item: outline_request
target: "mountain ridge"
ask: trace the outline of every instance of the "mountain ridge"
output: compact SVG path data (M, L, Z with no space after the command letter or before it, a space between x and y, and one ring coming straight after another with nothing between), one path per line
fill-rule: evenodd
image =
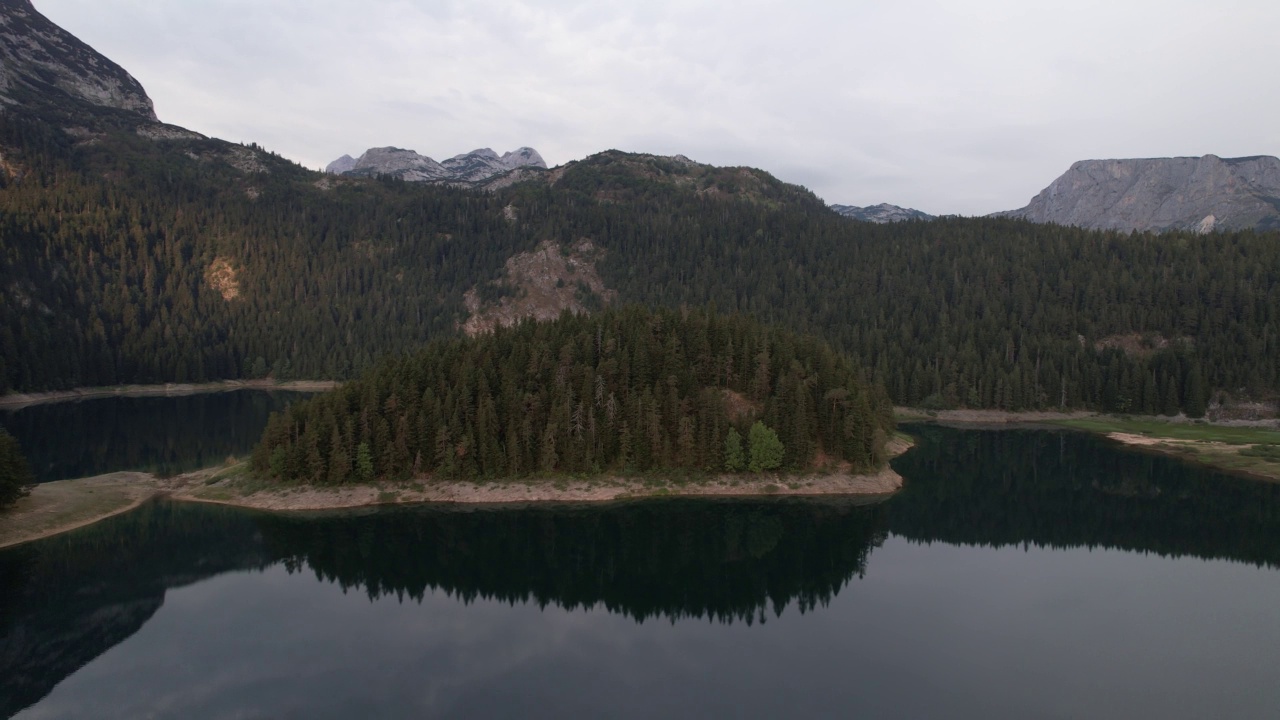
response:
M390 146L369 148L357 158L345 154L328 165L324 171L331 174L363 176L388 176L412 182L446 182L471 184L483 182L517 169L529 167L547 169L546 163L535 149L524 146L500 155L489 148L481 148L437 162L412 150Z
M876 223L884 223L917 220L925 221L934 219L935 216L913 208L907 208L887 203L862 207L849 205L833 204L829 205L830 208L841 215L857 220Z
M1188 230L1203 233L1215 230L1280 229L1280 158L1262 155L1223 159L1213 154L1197 157L1079 160L1022 208L992 215L1103 230L1148 231Z
M15 108L41 112L75 110L59 100L71 99L74 104L122 111L144 121L158 121L152 102L140 83L124 69L38 12L29 0L0 0L0 111Z

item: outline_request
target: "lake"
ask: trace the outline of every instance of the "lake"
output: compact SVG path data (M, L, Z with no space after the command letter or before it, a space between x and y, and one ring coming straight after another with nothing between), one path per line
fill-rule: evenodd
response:
M76 532L0 552L0 716L24 717L720 717L1274 717L1280 701L1280 488L1125 450L1088 435L1054 430L975 430L913 425L919 446L894 462L907 487L887 502L869 505L842 500L651 500L606 505L497 508L406 507L375 511L283 516L225 508L157 502Z
M135 470L170 475L219 464L231 456L243 457L249 453L261 435L270 413L281 410L308 392L243 390L164 397L108 397L0 410L0 425L18 440L39 482L85 477L122 470Z

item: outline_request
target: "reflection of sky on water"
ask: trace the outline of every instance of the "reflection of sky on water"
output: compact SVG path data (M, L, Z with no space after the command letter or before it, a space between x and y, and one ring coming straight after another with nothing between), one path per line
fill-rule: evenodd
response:
M756 716L1005 717L1259 717L1280 705L1280 690L1272 674L1280 653L1280 573L1236 563L1098 550L998 549L915 544L894 537L873 552L865 578L855 579L825 607L803 614L790 609L762 624L651 620L641 623L597 608L586 612L482 600L466 605L437 590L418 602L368 596L317 580L311 571L290 575L279 564L263 572L233 572L167 593L163 607L141 630L61 683L45 700L17 717L401 717L405 716L658 717Z

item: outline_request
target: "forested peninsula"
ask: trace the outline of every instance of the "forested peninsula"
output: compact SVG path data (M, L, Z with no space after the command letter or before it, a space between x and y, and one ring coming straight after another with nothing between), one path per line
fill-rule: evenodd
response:
M378 480L518 478L538 475L761 472L872 472L883 465L894 426L892 406L882 388L871 383L854 363L819 339L759 324L743 316L723 316L700 310L658 310L630 307L585 316L565 313L554 322L524 322L475 337L438 341L411 355L390 359L336 390L296 404L272 418L252 456L252 471L260 478L283 484L340 485Z

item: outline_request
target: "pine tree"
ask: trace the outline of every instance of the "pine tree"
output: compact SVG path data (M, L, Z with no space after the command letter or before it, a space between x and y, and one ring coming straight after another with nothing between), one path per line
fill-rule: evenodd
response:
M736 429L731 426L725 440L724 465L725 470L732 472L740 472L746 468L746 461L742 445L742 438Z
M756 421L749 430L750 458L748 468L750 472L757 473L766 470L774 470L781 466L785 450L784 445L773 430L760 421Z
M368 443L362 441L357 448L356 459L356 472L358 479L362 482L369 482L373 477L375 473L372 454Z
M0 427L0 509L15 502L26 494L26 487L34 482L32 473L17 440Z

